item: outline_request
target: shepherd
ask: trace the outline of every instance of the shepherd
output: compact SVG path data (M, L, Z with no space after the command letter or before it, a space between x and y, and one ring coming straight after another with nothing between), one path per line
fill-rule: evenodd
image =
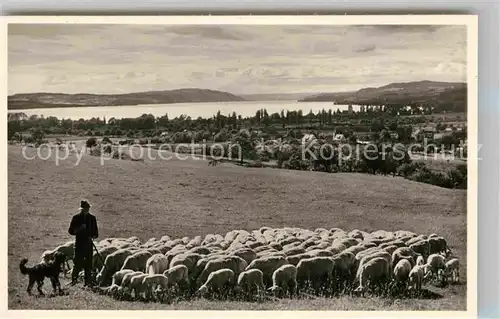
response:
M75 236L74 256L73 261L74 265L73 268L71 286L77 283L78 276L81 270L84 269L84 286L92 287L93 283L92 276L92 270L93 244L92 240L98 238L98 230L96 217L89 212L91 206L87 200L82 200L80 204L79 213L73 216L68 230L69 234Z

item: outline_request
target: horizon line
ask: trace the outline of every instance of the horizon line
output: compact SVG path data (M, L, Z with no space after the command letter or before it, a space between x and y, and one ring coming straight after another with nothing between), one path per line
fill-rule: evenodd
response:
M442 83L459 84L463 84L467 85L469 83L466 81L444 81L422 80L417 81L397 82L391 82L387 84L379 86L370 86L362 87L356 90L341 91L305 92L286 92L264 93L232 93L232 92L214 89L203 88L189 87L183 87L175 89L158 90L144 91L139 91L124 93L86 93L82 92L76 93L50 92L45 92L41 91L37 92L23 92L8 94L7 97L10 97L15 95L30 94L53 94L76 95L96 95L100 96L113 95L118 95L137 94L142 93L165 92L171 91L190 90L198 90L215 91L219 92L228 93L237 96L265 95L294 94L322 94L343 93L347 93L356 92L362 89L375 88L379 88L393 84L405 84L412 83L431 82Z

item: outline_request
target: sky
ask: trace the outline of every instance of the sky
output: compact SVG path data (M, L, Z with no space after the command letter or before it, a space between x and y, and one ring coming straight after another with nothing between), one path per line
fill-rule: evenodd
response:
M407 25L383 26L276 26L235 25L217 26L184 25L172 26L150 25L103 25L61 24L45 25L9 24L8 29L8 94L37 92L110 94L185 88L201 88L225 91L235 94L334 92L381 86L391 83L426 80L460 82L466 82L466 26L413 26Z

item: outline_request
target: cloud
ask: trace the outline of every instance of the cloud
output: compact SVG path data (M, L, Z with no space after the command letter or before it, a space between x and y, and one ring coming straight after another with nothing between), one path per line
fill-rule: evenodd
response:
M121 93L194 87L224 90L237 94L248 93L309 92L355 89L365 86L377 86L394 82L420 80L464 81L466 77L466 28L460 26L174 26L116 25L8 25L9 94L24 92L56 92Z

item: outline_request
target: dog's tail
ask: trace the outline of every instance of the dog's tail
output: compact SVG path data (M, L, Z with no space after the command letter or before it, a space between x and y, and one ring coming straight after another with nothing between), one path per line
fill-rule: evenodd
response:
M23 275L25 275L29 274L30 270L30 268L26 267L27 261L28 263L28 259L26 258L25 258L21 260L20 265L20 270Z

